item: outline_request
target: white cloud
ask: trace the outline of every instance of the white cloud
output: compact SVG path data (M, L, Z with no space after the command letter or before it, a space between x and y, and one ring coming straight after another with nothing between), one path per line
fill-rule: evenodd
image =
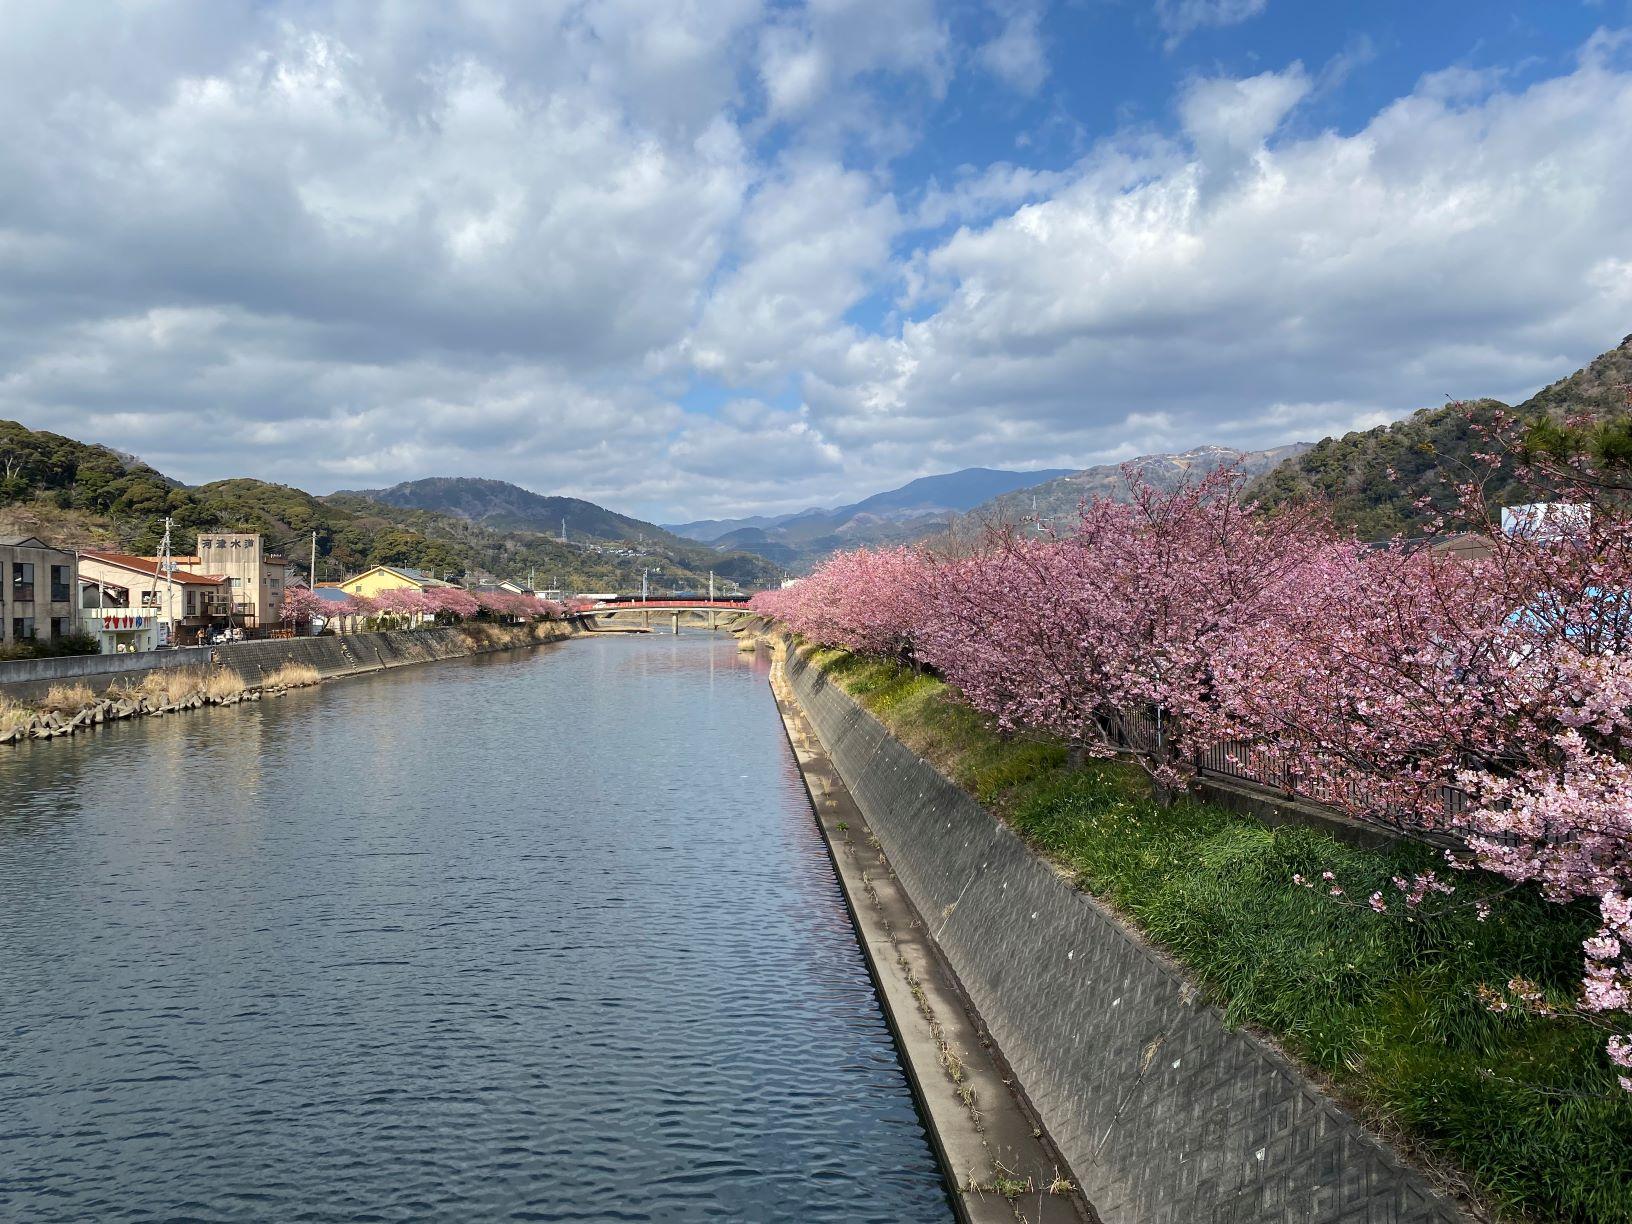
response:
M977 49L976 60L983 68L1021 94L1036 94L1050 73L1047 49L1041 32L1042 6L1034 0L999 0L994 6L1003 20L1001 31Z
M1156 13L1159 24L1168 36L1167 45L1170 50L1198 29L1224 27L1239 24L1261 15L1266 10L1268 0L1156 0Z
M891 72L922 81L935 95L943 91L951 73L950 36L932 0L892 0L886 5L867 0L807 0L765 30L760 41L759 74L771 120L783 121L804 116L819 104L835 109L846 120L852 117L849 105L833 95L869 73Z
M1203 165L1229 164L1262 148L1296 106L1310 93L1311 83L1301 64L1295 63L1284 72L1266 72L1247 79L1216 78L1192 80L1181 95L1178 111L1182 128Z
M1074 166L975 163L931 176L891 160L920 141L923 116L959 72L1005 106L990 73L1023 90L1044 83L1041 10L1030 0L988 0L978 36L959 46L932 0L602 0L152 4L1 3L0 110L0 415L134 450L187 480L250 472L322 489L448 472L498 476L647 513L701 513L836 502L930 472L975 464L1068 466L1210 441L1265 445L1334 430L1464 394L1521 395L1632 331L1632 90L1623 35L1595 36L1566 74L1521 88L1500 68L1446 67L1352 130L1312 132L1307 117L1368 50L1362 39L1326 66L1192 77L1174 94L1169 122L1115 133ZM1263 4L1163 0L1169 36L1256 14ZM715 412L679 406L699 372L737 398Z
M823 159L788 163L758 189L742 216L738 265L715 286L696 329L684 346L692 362L700 369L735 382L770 378L800 369L818 349L830 346L846 312L867 293L875 277L888 266L891 240L902 225L893 198L879 192L867 176Z
M946 441L945 462L1086 462L1205 441L1263 446L1336 430L1442 402L1444 394L1520 396L1570 370L1626 333L1632 308L1632 75L1594 49L1572 73L1519 91L1447 96L1439 80L1389 106L1356 132L1275 136L1310 84L1301 69L1193 84L1179 101L1184 143L1145 139L1103 146L1050 194L990 223L963 228L918 258L922 282L939 288L942 304L892 336L856 338L840 360L814 364L806 386L814 423L839 446L882 454L928 436Z

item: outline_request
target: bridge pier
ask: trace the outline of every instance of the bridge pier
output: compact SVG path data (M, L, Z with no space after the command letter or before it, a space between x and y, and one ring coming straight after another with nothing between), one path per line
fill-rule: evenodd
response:
M672 614L672 633L678 636L680 624L680 613L677 611Z

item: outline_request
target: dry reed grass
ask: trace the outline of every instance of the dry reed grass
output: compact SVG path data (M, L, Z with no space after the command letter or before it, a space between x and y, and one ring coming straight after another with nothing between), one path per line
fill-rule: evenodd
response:
M207 699L214 701L223 701L244 693L248 687L237 673L227 668L216 668L210 670L203 680L202 689Z
M175 704L183 701L206 688L209 676L208 669L200 667L162 669L147 673L134 687L134 692L165 704Z
M35 711L7 696L0 694L0 735L10 734L14 730L26 728L34 716Z
M37 708L45 712L74 715L97 700L95 694L88 684L81 682L52 684L37 704Z
M276 670L263 677L263 688L293 688L315 685L320 682L321 676L317 669L307 664L288 661Z

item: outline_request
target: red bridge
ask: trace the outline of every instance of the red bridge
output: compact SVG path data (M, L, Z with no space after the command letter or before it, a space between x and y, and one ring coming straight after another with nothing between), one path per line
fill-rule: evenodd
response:
M642 600L634 599L627 602L601 603L571 613L580 616L601 616L626 612L661 611L742 611L749 607L749 599L700 599Z
M679 633L681 615L688 613L706 614L709 628L717 628L719 612L740 613L748 609L748 599L669 599L604 603L572 612L571 615L585 622L615 616L641 616L642 628L649 630L653 613L665 616L671 620L673 633Z

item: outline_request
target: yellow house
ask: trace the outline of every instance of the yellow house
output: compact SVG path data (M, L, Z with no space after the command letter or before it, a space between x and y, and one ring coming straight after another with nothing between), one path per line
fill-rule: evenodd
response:
M432 577L419 570L406 567L379 565L339 583L339 588L349 594L374 597L388 590L409 588L419 590L448 587L454 585Z

